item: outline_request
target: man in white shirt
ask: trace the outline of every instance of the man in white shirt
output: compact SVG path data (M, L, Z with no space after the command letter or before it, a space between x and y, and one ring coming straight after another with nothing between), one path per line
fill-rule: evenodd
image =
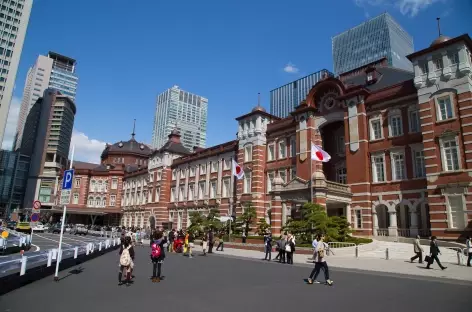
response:
M315 250L316 259L315 262L315 266L312 271L308 279L308 284L314 284L312 283L320 284L320 282L316 280L319 273L322 268L325 276L326 284L331 286L333 283L329 276L329 269L326 260L327 253L329 252L329 248L328 244L324 243L322 235L317 235L317 242Z

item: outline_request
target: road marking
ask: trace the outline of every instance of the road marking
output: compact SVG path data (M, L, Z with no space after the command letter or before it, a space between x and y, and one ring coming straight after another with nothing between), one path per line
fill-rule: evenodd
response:
M58 241L45 237L41 236L37 234L33 234L40 238L42 238L48 240L53 241L57 243L58 243ZM70 246L71 246L73 245L62 242L62 244Z
M31 245L31 246L36 247L36 251L40 251L40 247L36 245L32 244Z

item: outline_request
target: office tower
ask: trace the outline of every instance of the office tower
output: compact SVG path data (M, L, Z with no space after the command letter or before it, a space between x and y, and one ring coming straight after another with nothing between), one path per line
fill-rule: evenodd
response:
M304 100L313 86L319 81L326 76L333 76L333 74L324 68L323 70L316 72L282 86L270 91L270 113L278 117L285 118Z
M75 70L76 61L73 59L54 52L49 52L47 56L39 55L33 67L28 70L18 121L14 149L20 149L23 132L23 128L30 109L47 88L52 88L60 91L64 95L69 97L75 102L78 79Z
M10 216L10 212L22 206L26 179L28 175L28 170L29 158L22 155L20 153L6 150L0 150L0 218L7 218Z
M157 96L156 111L154 121L152 144L154 148L160 148L167 142L169 133L176 127L180 130L182 144L187 148L191 150L195 147L205 147L206 141L207 116L208 104L208 99L182 90L178 86L174 86Z
M25 37L28 24L33 1L31 0L20 0L14 1L2 0L0 10L0 38L2 39L0 45L0 146L3 139L5 129L14 87L18 67Z
M24 204L25 208L30 208L33 200L41 200L43 208L52 207L55 203L55 196L57 189L57 180L61 171L67 167L69 151L76 110L75 104L68 96L62 95L59 91L52 89L46 89L42 97L38 99L31 109L26 119L20 151L21 154L30 157L29 172L24 199Z
M413 71L412 63L405 57L413 52L413 39L388 13L384 13L371 19L332 38L332 50L334 67L334 71L337 76L363 66L377 61L383 58L387 58L388 65L398 68Z

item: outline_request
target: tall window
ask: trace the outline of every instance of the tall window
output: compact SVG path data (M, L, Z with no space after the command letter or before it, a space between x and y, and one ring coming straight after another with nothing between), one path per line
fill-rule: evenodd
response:
M361 210L355 210L356 222L356 228L358 229L362 228L362 217Z
M74 184L76 188L80 187L81 178L76 178L74 182Z
M223 170L230 170L231 168L231 159L224 159L223 162Z
M93 180L91 182L91 188L92 192L96 192L97 191L96 182L97 181Z
M172 172L172 180L176 180L177 172L177 170L173 169Z
M243 183L243 193L251 193L251 172L245 172Z
M244 161L247 162L252 161L252 145L246 145L244 148Z
M190 201L194 200L194 194L195 188L194 184L190 184L189 187L188 194L187 198L188 196L188 201Z
M413 110L409 111L409 128L410 132L414 133L416 132L420 132L420 121L419 114L418 110Z
M73 204L78 204L79 202L79 195L78 193L74 193L73 196Z
M268 145L268 151L267 160L270 161L274 160L275 158L275 145L276 144L272 143Z
M101 180L99 180L97 184L98 184L98 192L103 192L103 181Z
M290 178L291 180L295 178L297 175L297 173L296 166L292 166L294 167L291 167L290 174Z
M210 198L215 198L217 194L217 185L216 181L211 181L210 184Z
M101 207L106 207L106 197L102 197L101 203Z
M433 61L435 68L435 70L439 70L443 68L443 64L442 57L436 57L438 58L434 58Z
M463 196L461 195L457 195L455 196L448 196L448 206L450 219L449 222L449 227L452 228L463 229L466 227L465 212L464 213Z
M89 207L93 207L94 202L93 197L89 196L91 197L88 197L88 205Z
M190 167L189 174L190 177L194 177L195 175L195 170L196 172L195 167L191 166L193 167Z
M456 52L448 55L449 59L451 65L459 64L459 56L458 52Z
M441 145L443 161L443 170L448 171L453 171L458 170L460 169L459 156L459 147L457 143L456 138L450 138L448 139L443 139Z
M405 173L405 167L404 154L402 153L391 153L392 175L392 180L402 180L406 178Z
M160 187L156 188L155 202L159 202L160 200L160 188L158 188Z
M101 205L101 198L100 197L96 197L95 200L95 207L100 207Z
M291 137L290 142L290 157L295 157L296 155L296 137Z
M423 150L412 150L413 157L414 173L415 178L418 178L425 177L425 169L424 158L424 154Z
M347 184L347 172L345 167L340 167L336 169L336 180L338 183Z
M157 173L157 181L160 181L162 177L162 170L158 170Z
M213 173L218 171L218 162L216 161L212 161L211 164L211 172Z
M180 177L178 178L182 179L185 178L186 174L185 169L181 169L180 172Z
M393 114L390 116L389 117L389 131L390 131L389 135L393 137L402 135L403 133L402 125L401 116L398 112L397 114Z
M428 74L429 72L428 62L427 61L422 63L421 64L421 70L423 74Z
M118 187L118 179L112 179L111 185L111 189L117 189Z
M382 139L382 130L381 117L377 117L370 120L370 138L371 140L375 140Z
M284 183L287 183L287 179L286 170L282 169L283 170L279 170L278 172L280 176L280 177Z
M345 143L344 136L338 136L337 138L336 136L337 152L339 154L344 154L345 152Z
M185 187L183 186L179 186L179 201L184 201L184 195Z
M206 164L202 164L201 166L200 164L200 175L202 175L206 174Z
M112 207L116 205L116 195L110 195L110 206L112 206Z
M286 143L285 139L283 139L278 142L278 151L279 153L278 158L281 159L286 158Z
M384 159L384 155L374 155L376 156L372 156L372 166L373 178L373 182L381 182L385 181Z
M203 199L205 194L205 183L207 182L201 181L203 182L199 182L198 199Z
M170 200L171 202L175 202L176 200L176 188L174 187L171 188Z
M274 172L269 172L267 175L267 192L271 192L272 190L272 186L274 178Z
M230 178L225 178L227 179L223 179L223 192L222 197L230 197L230 192L231 194L230 187Z
M437 110L438 116L437 116L439 120L446 120L454 117L453 108L451 102L450 96L448 95L443 97L437 98Z

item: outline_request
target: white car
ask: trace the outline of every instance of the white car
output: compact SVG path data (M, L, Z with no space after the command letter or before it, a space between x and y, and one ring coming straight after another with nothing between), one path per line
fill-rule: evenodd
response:
M38 222L32 226L33 231L36 232L44 232L46 230L44 225L40 222Z

